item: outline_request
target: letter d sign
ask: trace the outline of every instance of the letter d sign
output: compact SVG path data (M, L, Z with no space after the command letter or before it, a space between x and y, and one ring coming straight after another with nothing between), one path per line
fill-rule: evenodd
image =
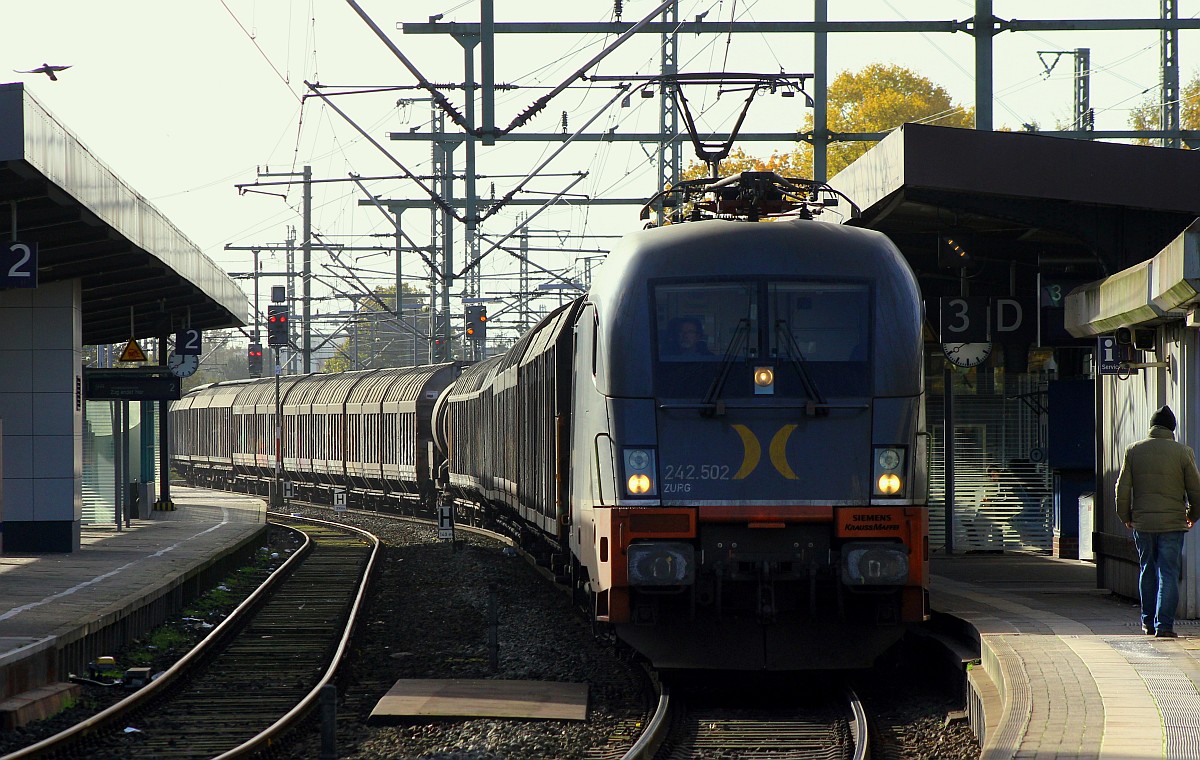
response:
M1023 321L1023 308L1018 300L1007 298L995 298L993 304L993 333L1008 333L1015 332L1021 329Z

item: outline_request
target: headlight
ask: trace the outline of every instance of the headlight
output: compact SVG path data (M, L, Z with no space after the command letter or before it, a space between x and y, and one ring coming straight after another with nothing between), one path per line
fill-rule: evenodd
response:
M842 548L842 558L843 582L849 585L903 585L907 579L909 572L908 554L907 547L902 544L848 544Z
M874 496L901 497L905 496L906 452L905 448L897 446L876 446L873 451L874 457L873 475L874 491Z
M627 487L630 493L636 495L642 495L648 493L651 487L651 480L646 474L632 474L627 481Z
M675 586L692 584L694 576L694 549L690 544L665 542L631 543L627 552L629 584L636 586Z
M878 492L887 495L893 495L897 493L901 490L901 481L900 477L893 473L887 473L881 475L876 484Z
M638 496L651 496L656 494L655 482L656 466L654 449L645 448L628 448L623 450L624 471L627 495Z

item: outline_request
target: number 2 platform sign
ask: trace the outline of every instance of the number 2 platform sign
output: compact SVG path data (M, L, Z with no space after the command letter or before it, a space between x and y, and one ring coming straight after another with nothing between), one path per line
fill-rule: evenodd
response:
M15 241L0 242L0 289L11 288L36 288L38 284L37 280L38 268L38 248L36 243L27 243Z

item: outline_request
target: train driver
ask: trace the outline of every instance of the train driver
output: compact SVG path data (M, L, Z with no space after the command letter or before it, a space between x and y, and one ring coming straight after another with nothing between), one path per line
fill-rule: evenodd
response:
M674 320L673 329L671 336L673 343L668 353L672 355L681 357L696 356L712 356L708 348L701 318L693 316L685 316Z

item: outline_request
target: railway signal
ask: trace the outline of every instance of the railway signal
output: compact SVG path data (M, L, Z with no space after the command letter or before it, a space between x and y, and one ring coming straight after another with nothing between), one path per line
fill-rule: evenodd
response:
M259 342L249 343L247 356L249 373L250 377L261 377L263 373L263 347Z
M268 308L267 326L268 340L268 346L286 346L289 342L289 335L288 322L289 316L287 304L270 304Z
M467 337L482 340L486 338L486 327L488 319L485 306L467 306L465 309L466 333Z

